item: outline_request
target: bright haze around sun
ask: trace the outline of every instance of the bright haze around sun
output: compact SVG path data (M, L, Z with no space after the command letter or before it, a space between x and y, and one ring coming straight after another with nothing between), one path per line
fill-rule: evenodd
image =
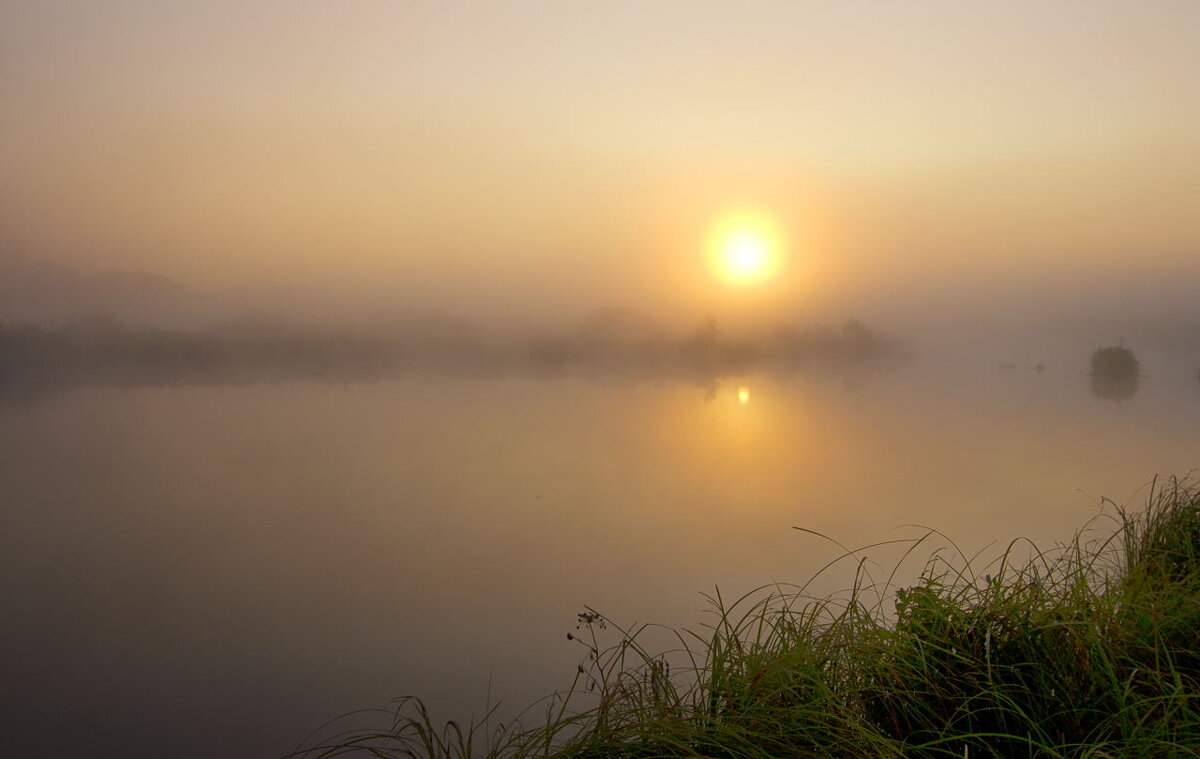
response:
M1169 1L1068 3L852 2L658 3L425 2L287 3L255 0L6 3L0 13L0 251L78 268L148 271L269 309L362 315L397 308L435 308L485 319L570 321L590 308L616 304L642 310L667 323L692 324L707 313L725 322L865 318L918 327L970 318L998 321L1101 310L1185 309L1200 268L1200 108L1199 3Z

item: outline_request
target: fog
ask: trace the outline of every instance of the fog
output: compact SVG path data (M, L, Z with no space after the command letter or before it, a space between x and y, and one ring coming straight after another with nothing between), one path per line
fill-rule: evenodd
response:
M907 10L869 1L827 6L767 1L738 13L718 4L610 4L583 13L539 2L445 4L364 2L342 11L272 2L155 4L133 0L100 6L67 1L3 6L1 83L7 115L0 129L0 251L96 274L112 270L164 276L196 291L231 298L239 307L317 319L407 308L440 310L473 320L572 322L594 307L630 307L682 329L710 313L724 323L908 319L1042 319L1063 304L1105 317L1114 303L1156 319L1159 288L1181 292L1197 275L1195 199L1200 192L1200 95L1195 84L1197 8L1183 2L1010 5L1000 8L927 1ZM786 233L785 266L772 282L745 292L716 282L702 262L703 241L715 217L741 203L769 210Z
M1200 59L1200 4L1179 0L1067 2L625 2L178 2L0 2L0 620L0 710L9 717L0 741L3 756L284 757L335 716L420 695L440 720L510 715L572 682L581 652L567 637L586 608L622 623L656 622L702 630L702 592L806 581L847 547L911 537L913 523L936 528L981 562L1018 537L1049 545L1139 504L1149 481L1200 467ZM917 574L897 553L862 564L899 587ZM855 567L837 563L813 588L847 588Z
M458 312L347 301L328 306L206 292L148 273L103 274L14 257L0 336L0 572L7 619L0 644L11 661L0 704L16 726L0 740L6 751L133 757L174 756L280 757L351 727L385 728L385 711L327 720L409 695L425 699L436 719L512 718L536 700L570 686L581 652L566 636L586 608L622 623L653 622L704 630L703 590L737 594L767 582L804 582L837 555L836 546L790 529L803 526L853 546L913 536L914 522L944 531L961 551L987 556L1018 535L1048 546L1119 504L1134 508L1154 476L1191 473L1200 459L1200 336L1189 276L1090 280L1091 289L1016 279L947 293L902 289L829 318L804 307L765 314L578 306L578 310L466 305ZM890 567L900 556L876 557L874 567L901 588L918 567ZM854 572L838 564L816 588L843 589Z
M741 342L760 354L778 352L780 330L840 330L847 322L860 321L895 342L894 355L923 353L927 359L984 363L1015 360L1034 365L1123 341L1182 362L1200 361L1200 308L1194 295L1200 288L1200 257L1174 256L1160 262L1084 267L1058 279L1054 273L978 272L948 286L900 279L889 289L835 303L772 302L768 305L738 303L735 297L681 307L652 300L556 303L556 293L573 288L571 279L538 279L549 292L517 302L498 292L484 297L401 284L392 288L389 299L373 297L371 287L357 293L331 287L305 298L282 290L257 293L202 291L154 272L111 269L83 269L12 253L0 257L0 324L33 332L96 331L101 323L130 332L159 330L165 338L220 340L221 335L265 343L303 340L325 344L324 353L334 352L340 340L349 351L370 349L377 364L405 353L422 357L418 364L470 365L487 372L501 371L516 359L558 351L622 353L626 364L639 349L643 366L653 354L676 349L710 322L727 342ZM596 365L576 355L565 363Z

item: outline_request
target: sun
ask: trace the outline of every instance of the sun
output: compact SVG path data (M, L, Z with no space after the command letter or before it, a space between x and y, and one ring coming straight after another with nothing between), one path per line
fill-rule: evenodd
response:
M710 258L715 273L723 280L736 285L748 285L763 282L773 277L780 265L782 243L778 226L770 216L760 211L738 210L722 214L713 226L710 241Z

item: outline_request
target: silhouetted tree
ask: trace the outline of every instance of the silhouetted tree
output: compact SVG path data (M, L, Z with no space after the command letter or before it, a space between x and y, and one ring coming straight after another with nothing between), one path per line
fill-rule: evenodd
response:
M1096 396L1106 400L1123 401L1132 397L1138 390L1140 363L1130 349L1121 344L1120 345L1097 349L1092 353L1090 378L1092 391Z

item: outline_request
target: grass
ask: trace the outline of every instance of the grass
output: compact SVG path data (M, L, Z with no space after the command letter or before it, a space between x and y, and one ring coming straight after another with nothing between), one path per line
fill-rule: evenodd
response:
M1200 487L1173 479L1152 485L1146 508L1136 514L1118 508L1108 533L1091 523L1070 542L1045 552L1015 541L1001 558L985 567L933 550L916 585L892 592L891 583L874 584L860 562L854 586L843 594L816 599L799 588L768 587L736 599L710 598L715 621L701 632L673 631L678 647L662 654L642 648L646 628L622 629L588 609L574 636L587 656L572 689L511 724L435 725L418 699L400 700L386 730L346 733L296 755L308 758L341 756L516 759L547 757L570 759L883 757L1145 758L1200 756ZM931 533L908 546L907 557L932 544Z

